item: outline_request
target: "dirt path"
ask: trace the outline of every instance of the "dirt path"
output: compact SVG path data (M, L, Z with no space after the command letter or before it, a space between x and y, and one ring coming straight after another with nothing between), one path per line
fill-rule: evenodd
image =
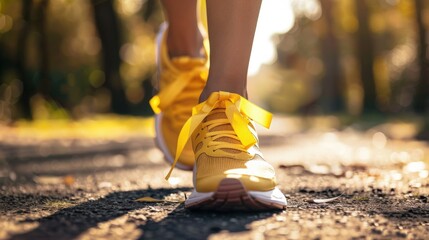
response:
M223 239L409 239L426 239L429 234L429 212L428 148L426 143L410 141L394 141L377 132L333 132L296 134L289 136L261 135L261 143L266 156L276 167L281 190L286 194L289 204L287 210L278 212L232 213L192 212L185 210L182 202L191 190L191 173L176 170L168 183L163 178L169 167L163 161L162 156L148 139L140 139L144 143L140 149L131 144L132 148L123 148L82 154L27 158L2 158L3 173L0 182L0 239ZM145 196L167 200L161 203L151 203L134 201ZM314 199L325 199L337 196L336 200L325 203L315 203ZM123 141L120 146L127 146Z

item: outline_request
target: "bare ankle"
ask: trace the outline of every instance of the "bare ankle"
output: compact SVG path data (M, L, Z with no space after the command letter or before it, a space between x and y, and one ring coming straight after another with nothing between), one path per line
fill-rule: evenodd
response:
M234 85L234 84L227 83L225 84L218 83L214 86L210 86L212 85L207 84L200 96L200 102L206 101L208 97L214 92L222 91L234 93L239 94L239 95L244 97L247 98L247 91L246 87Z
M204 40L200 32L187 33L179 32L173 30L168 32L167 41L167 45L170 57L175 57L186 56L196 58L200 58L204 57L203 46L203 42Z

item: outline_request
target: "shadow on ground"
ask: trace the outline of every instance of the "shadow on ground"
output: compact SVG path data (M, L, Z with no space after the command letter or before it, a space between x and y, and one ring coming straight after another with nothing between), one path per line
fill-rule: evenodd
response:
M115 192L97 200L91 200L78 205L60 210L46 217L38 219L28 219L23 222L37 222L39 226L30 231L14 235L10 239L14 240L23 239L76 239L82 234L93 228L99 228L104 223L112 220L117 219L134 211L142 210L134 214L140 214L139 220L135 221L129 217L127 221L129 221L136 226L140 233L137 239L205 239L211 234L226 230L229 232L240 232L250 230L246 227L251 222L262 219L271 217L274 212L246 213L235 214L233 213L220 213L192 212L184 209L183 204L173 203L144 203L136 202L135 199L144 196L150 196L161 199L172 194L178 194L191 190L187 188L168 189L162 188L157 189Z
M223 231L234 233L250 231L250 227L248 225L252 222L272 217L275 211L267 212L238 212L224 213L202 212L191 212L183 208L183 204L177 208L161 221L150 221L140 227L143 231L143 235L138 239L206 239L211 235Z

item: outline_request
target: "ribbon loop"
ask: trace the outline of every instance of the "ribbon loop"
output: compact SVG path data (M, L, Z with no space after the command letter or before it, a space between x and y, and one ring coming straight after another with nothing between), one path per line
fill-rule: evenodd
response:
M208 70L204 67L196 67L192 71L181 73L172 83L167 86L149 101L150 104L154 112L157 114L169 106L193 79L199 77L197 78L206 79L202 78L202 74Z

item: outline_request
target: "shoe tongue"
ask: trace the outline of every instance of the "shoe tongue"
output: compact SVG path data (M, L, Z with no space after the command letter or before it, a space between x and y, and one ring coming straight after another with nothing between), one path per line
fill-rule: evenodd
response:
M185 57L176 57L172 59L171 58L171 62L177 69L185 71L194 69L196 67L200 66L204 66L206 61L204 58L193 58L187 57L183 56Z
M219 119L226 119L227 117L225 113L225 108L220 107L212 110L212 112L206 117L206 121L209 121ZM228 124L224 124L219 126L214 127L211 131L233 131L232 125L229 122ZM222 137L214 141L223 142L224 142L236 144L240 144L240 141L237 140L229 137ZM239 153L240 151L232 149L222 149L223 151L233 153Z
M216 107L218 108L213 109L210 114L206 117L206 121L209 121L219 119L226 119L227 117L225 113L225 108L220 107ZM229 123L228 125L222 125L218 127L220 127L225 126L229 126L232 130L232 127ZM213 128L216 130L217 127Z

